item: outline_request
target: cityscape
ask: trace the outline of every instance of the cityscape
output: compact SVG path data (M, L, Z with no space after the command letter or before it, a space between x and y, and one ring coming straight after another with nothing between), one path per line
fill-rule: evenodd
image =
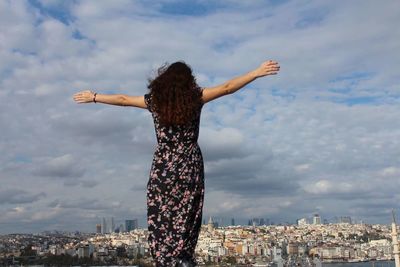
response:
M375 261L394 263L395 255L393 246L397 241L397 227L386 225L379 224L353 223L351 217L347 216L340 217L336 223L324 223L319 214L314 214L312 218L301 218L297 220L297 224L268 224L269 220L264 218L253 218L248 221L248 225L235 225L235 219L231 219L232 225L222 226L211 217L202 225L198 243L196 249L196 260L200 266L321 266L328 263L351 263ZM99 223L95 225L92 233L76 232L53 231L31 234L9 234L0 236L0 265L5 266L37 264L58 265L121 265L154 266L147 242L148 232L146 228L138 228L138 219L128 219L116 226L114 217L103 217ZM396 239L392 239L395 232Z

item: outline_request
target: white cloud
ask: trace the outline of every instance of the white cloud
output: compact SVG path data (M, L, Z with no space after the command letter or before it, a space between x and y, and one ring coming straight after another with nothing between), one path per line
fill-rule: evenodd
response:
M27 197L38 200L28 204L20 195L7 198L0 207L6 233L22 229L10 223L17 219L22 223L41 216L44 220L30 226L36 230L45 227L68 228L68 222L81 218L83 229L90 229L97 216L113 215L122 219L136 215L145 224L145 191L155 140L150 114L144 110L90 104L79 106L72 101L72 93L89 88L107 93L145 94L146 80L163 62L183 59L191 65L201 86L215 85L254 68L264 60L273 58L280 62L281 70L277 76L260 79L239 92L205 105L203 109L199 141L204 155L206 174L206 214L223 214L229 218L241 211L243 221L248 217L263 216L279 221L294 220L316 211L327 217L349 214L373 221L381 221L382 210L397 204L386 197L395 195L399 171L400 131L396 123L400 114L398 81L400 34L393 26L399 24L399 1L389 1L382 5L372 1L338 3L314 1L303 3L292 1L271 5L261 1L228 1L200 14L178 15L162 12L169 1L160 1L150 4L139 1L43 1L41 10L29 2L17 1L0 1L0 125L2 132L0 143L0 179L7 188L22 190L29 186ZM62 210L46 212L48 203L58 204ZM59 19L54 11L65 12L65 18ZM236 201L226 202L227 197L237 197Z
M61 156L49 159L40 166L35 170L34 169L34 174L40 176L56 178L78 178L83 175L85 171L83 166L79 164L79 162L70 154L66 154Z
M382 170L382 175L385 176L400 176L400 169L399 167L391 166L389 167L387 167Z
M306 192L316 194L327 194L346 193L350 193L353 191L357 192L361 188L355 187L351 183L345 182L340 182L338 183L327 180L319 180L313 184L307 186L305 189Z
M295 170L299 172L304 172L310 169L311 168L310 164L300 164L295 166Z

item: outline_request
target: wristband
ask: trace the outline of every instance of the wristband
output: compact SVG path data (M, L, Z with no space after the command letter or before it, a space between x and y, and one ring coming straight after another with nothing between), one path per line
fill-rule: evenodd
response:
M94 93L93 102L96 103L96 98L95 100L97 93Z

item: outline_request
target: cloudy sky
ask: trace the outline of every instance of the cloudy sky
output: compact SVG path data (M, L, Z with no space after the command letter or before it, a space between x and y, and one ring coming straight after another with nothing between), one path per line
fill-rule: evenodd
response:
M281 67L279 75L263 77L238 92L207 104L203 108L199 141L205 160L205 202L203 217L206 221L213 216L229 221L233 216L237 223L246 223L252 217L268 218L275 223L295 223L296 219L319 213L322 218L333 222L335 217L346 216L369 223L389 223L391 208L400 209L400 88L399 84L400 54L400 2L395 0L375 1L303 1L179 0L141 1L115 0L111 1L1 0L0 8L0 233L33 232L51 229L93 231L102 217L114 216L118 224L126 219L138 218L140 227L146 227L146 186L156 140L151 115L148 110L100 104L76 104L71 96L78 91L92 89L98 93L140 95L147 93L147 81L163 63L183 60L190 64L201 86L212 86L249 71L270 59L278 61Z

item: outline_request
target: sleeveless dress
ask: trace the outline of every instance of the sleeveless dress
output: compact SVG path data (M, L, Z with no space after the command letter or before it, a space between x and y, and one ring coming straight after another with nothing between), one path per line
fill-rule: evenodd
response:
M204 169L202 153L197 142L199 133L200 114L203 105L200 106L196 115L190 122L183 126L160 126L158 116L152 108L152 101L151 94L144 94L147 109L152 113L157 141L157 146L153 157L147 189L148 245L156 267L175 267L178 258L184 257L196 262L194 253L201 227L203 202L204 198Z

